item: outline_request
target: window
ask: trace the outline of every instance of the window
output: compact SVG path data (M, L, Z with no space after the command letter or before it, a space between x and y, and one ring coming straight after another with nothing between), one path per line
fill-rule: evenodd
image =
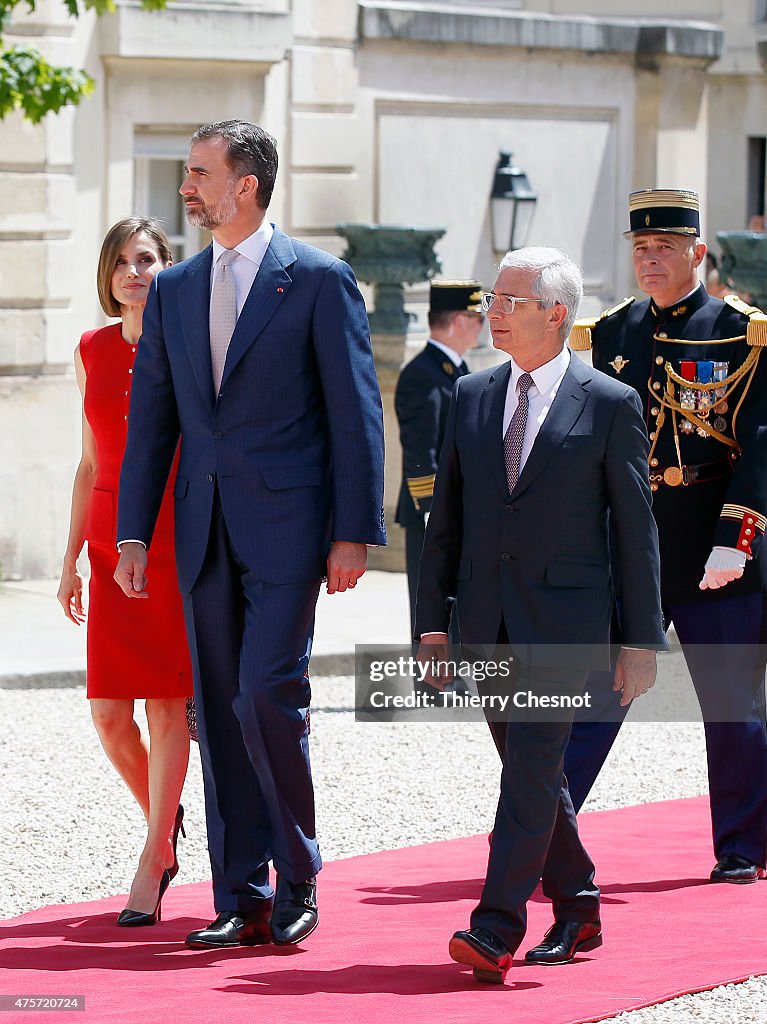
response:
M766 176L767 152L767 137L748 137L748 149L747 213L749 225L753 217L763 217L765 213L765 190L767 186Z
M207 233L188 224L185 215L183 201L178 191L184 176L184 166L187 156L190 131L178 134L145 132L136 136L134 149L135 161L134 209L138 215L155 217L162 222L173 248L174 261L178 262L196 253L207 244L209 237Z

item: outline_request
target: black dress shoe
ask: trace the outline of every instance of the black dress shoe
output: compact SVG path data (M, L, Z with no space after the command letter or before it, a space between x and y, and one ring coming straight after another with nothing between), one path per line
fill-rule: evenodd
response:
M476 980L488 983L502 984L508 971L512 965L512 954L494 934L483 928L472 928L454 933L449 945L449 954L454 961L472 967L474 976Z
M316 877L311 878L299 883L292 883L278 875L271 924L272 941L277 945L292 945L300 942L313 932L318 924L318 910L316 898Z
M259 945L271 943L271 934L269 924L269 912L250 912L227 911L219 913L214 922L205 928L191 933L186 937L185 944L187 948L216 948Z
M542 942L527 952L524 959L528 963L547 965L557 965L571 962L577 952L592 950L602 945L601 923L597 921L589 923L566 921L556 921L546 933Z
M765 878L765 868L753 863L743 856L735 854L727 854L720 858L710 875L711 882L725 882L737 884L748 884Z

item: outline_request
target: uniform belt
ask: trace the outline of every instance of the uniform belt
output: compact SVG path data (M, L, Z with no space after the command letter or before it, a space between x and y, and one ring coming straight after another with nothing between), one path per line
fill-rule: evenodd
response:
M677 486L681 484L685 486L727 478L731 475L731 464L726 460L717 460L710 462L694 465L683 465L681 472L681 479L671 484L667 475L662 471L651 474L651 481L659 484L664 483L670 486Z

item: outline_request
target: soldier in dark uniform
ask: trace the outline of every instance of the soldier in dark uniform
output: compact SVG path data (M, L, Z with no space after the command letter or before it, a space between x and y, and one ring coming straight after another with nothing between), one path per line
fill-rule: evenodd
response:
M406 529L406 564L409 591L412 635L418 573L426 522L432 499L436 471L453 387L457 379L469 372L463 354L476 345L484 319L481 307L482 284L477 281L433 281L431 285L428 317L430 336L426 345L402 370L395 391L395 408L399 424L403 459L402 482L395 521Z
M715 858L712 881L746 883L765 877L767 845L767 740L763 712L764 658L760 644L765 613L764 545L767 499L767 316L731 295L723 301L708 294L696 275L707 248L700 241L698 195L680 190L647 190L630 195L630 232L636 277L649 299L628 299L593 320L578 320L569 339L572 349L591 350L595 367L633 386L642 397L650 442L650 477L660 541L665 624L674 623L704 716ZM575 810L583 803L611 747L626 712L612 688L612 675L596 673L589 682L595 705L588 720L576 720L564 762Z

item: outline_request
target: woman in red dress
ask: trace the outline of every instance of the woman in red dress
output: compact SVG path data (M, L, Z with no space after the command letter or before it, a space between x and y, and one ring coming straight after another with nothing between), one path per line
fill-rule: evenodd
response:
M172 262L169 241L157 222L136 217L117 222L109 231L102 246L97 276L99 299L107 316L119 316L121 322L85 333L75 351L76 375L83 399L82 454L74 482L69 534L58 598L68 618L78 626L86 617L77 560L86 539L91 570L87 618L87 690L92 717L104 750L137 801L147 821L148 832L125 911L118 916L118 925L153 925L160 917L162 895L177 871L176 842L184 813L179 801L190 753L185 699L192 695L192 673L177 582L173 542L172 486L177 466L173 465L152 543L152 573L145 601L128 601L112 578L116 563L116 515L119 474L126 441L132 374L148 290L153 277ZM134 699L145 698L150 741L148 748L134 719Z

